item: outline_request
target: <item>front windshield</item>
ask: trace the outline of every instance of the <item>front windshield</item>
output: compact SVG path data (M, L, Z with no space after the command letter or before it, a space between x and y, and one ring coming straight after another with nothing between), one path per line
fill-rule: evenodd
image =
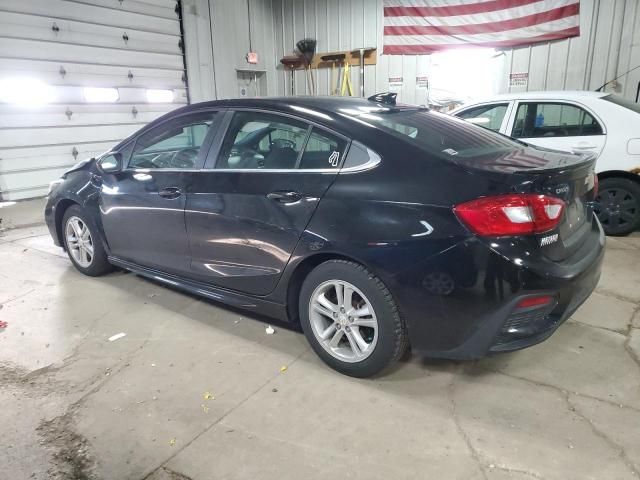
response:
M504 152L523 148L521 144L510 138L448 115L422 110L410 110L376 114L372 113L361 115L360 119L376 126L382 130L410 142L432 154L441 157L451 156L470 157L486 154Z
M618 105L635 112L640 114L640 104L631 101L616 95L611 94L601 98L607 101L611 102Z

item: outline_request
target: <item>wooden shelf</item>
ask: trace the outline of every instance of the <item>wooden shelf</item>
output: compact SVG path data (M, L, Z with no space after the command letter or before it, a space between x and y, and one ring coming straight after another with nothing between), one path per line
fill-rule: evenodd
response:
M360 54L359 50L349 50L329 52L321 52L315 54L310 65L311 69L326 68L330 68L334 63L338 66L343 64L342 60L334 62L329 60L328 61L322 60L322 57L340 55L344 55L351 66L360 66ZM305 69L305 65L299 57L293 56L287 56L282 58L288 62L283 64L286 69L291 70L301 70ZM364 65L373 65L377 64L377 48L366 48L364 55Z

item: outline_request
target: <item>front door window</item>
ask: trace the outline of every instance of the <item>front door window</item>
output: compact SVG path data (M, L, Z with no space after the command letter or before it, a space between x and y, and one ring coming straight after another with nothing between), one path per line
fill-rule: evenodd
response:
M197 161L201 147L210 129L215 113L211 112L201 112L177 117L150 130L139 137L136 142L129 163L129 168L160 169L191 169L196 168Z

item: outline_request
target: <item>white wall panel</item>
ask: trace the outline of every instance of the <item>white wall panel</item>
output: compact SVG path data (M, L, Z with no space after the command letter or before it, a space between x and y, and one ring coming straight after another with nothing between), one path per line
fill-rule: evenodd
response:
M53 87L55 97L48 106L28 107L0 103L0 199L28 198L46 193L46 185L62 171L82 159L102 152L153 119L187 102L179 17L174 0L0 0L0 80L7 78L35 78ZM83 95L83 87L118 87L119 99L115 104L88 104ZM174 93L174 101L169 104L149 104L146 99L147 88L171 89Z
M424 103L423 92L415 89L416 76L429 76L431 68L430 56L382 56L383 0L249 0L252 9L263 11L264 15L252 21L253 28L259 21L264 33L256 36L267 77L269 94L290 95L290 76L278 62L282 56L294 53L296 41L306 37L316 38L318 51L331 51L373 46L378 48L378 65L366 67L365 95L388 90L388 78L403 77L403 85L398 95L403 102ZM500 57L495 84L500 92L551 89L592 89L640 64L640 2L636 0L581 0L581 35L575 38L504 50L504 57ZM218 0L184 0L185 20L189 13L188 5L200 13L185 27L188 38L193 24L197 23L198 33L191 45L213 40L208 46L209 58L197 65L193 61L187 69L203 79L203 83L215 83L215 91L208 94L218 98L238 96L232 69L242 64L247 48L246 31L248 26L246 10L247 0L230 1ZM640 68L607 88L635 100L640 73ZM314 71L319 95L331 92L330 69ZM508 76L512 73L529 72L529 81L526 87L509 87ZM295 76L295 94L307 94L308 90L304 71L296 71ZM352 82L357 94L359 78L357 67L352 69ZM215 64L216 82L210 72L215 69L208 64ZM195 78L192 90L201 88ZM189 63L189 41L187 41L187 59Z
M531 47L520 47L507 51L512 55L511 72L529 72L529 81L527 87L506 87L505 91L568 89L582 89L593 90L640 64L640 21L638 0L581 0L580 27L582 34L578 37L557 41ZM619 79L616 84L611 84L605 89L634 100L640 79L640 69Z

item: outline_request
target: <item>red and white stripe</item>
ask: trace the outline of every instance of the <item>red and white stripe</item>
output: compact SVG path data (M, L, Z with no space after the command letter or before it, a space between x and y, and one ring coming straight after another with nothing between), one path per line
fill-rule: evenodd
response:
M498 47L505 48L571 37L579 35L579 0L384 0L384 54L426 54L445 49L471 46Z

